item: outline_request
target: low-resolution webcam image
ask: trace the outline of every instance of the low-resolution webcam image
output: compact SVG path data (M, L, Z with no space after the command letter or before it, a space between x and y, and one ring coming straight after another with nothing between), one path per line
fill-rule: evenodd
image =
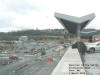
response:
M99 0L0 0L0 75L100 75L100 9L100 4Z

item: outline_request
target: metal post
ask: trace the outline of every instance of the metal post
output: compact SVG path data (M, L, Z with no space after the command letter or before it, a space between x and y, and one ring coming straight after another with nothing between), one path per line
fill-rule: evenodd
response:
M76 34L77 38L76 36L77 40L75 41L80 42L80 25L77 25L77 30ZM78 44L79 54L80 52L79 42Z
M77 29L76 36L77 34L77 39L80 39L80 25L77 25Z

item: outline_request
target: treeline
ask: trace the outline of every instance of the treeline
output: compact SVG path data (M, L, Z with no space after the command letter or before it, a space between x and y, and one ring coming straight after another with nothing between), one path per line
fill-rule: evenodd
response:
M46 36L57 36L57 38L61 36L67 37L70 35L68 34L64 34L64 29L51 29L41 30L35 29L37 30L32 29L30 30L25 30L15 31L4 33L5 32L0 32L0 41L5 40L7 41L18 40L20 36L28 36L29 39L40 40L41 38L44 39L42 38L46 39L45 35ZM100 34L100 30L90 29L85 29L81 31L86 32L96 31L96 34ZM50 37L50 38L54 39L51 37Z
M28 36L30 40L31 39L38 39L37 36L61 36L65 35L61 32L65 30L63 29L54 29L40 30L34 30L30 29L32 30L28 30L14 31L5 33L3 32L0 33L0 38L1 42L3 40L9 41L14 40L19 40L17 39L21 36Z

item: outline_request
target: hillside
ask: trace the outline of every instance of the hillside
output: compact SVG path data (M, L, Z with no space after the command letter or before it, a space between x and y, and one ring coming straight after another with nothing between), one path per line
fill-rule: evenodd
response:
M29 38L30 39L34 39L36 40L41 39L39 37L43 36L41 37L46 36L62 36L65 34L62 34L63 29L51 29L53 30L50 29L48 30L28 30L16 31L5 33L1 32L3 33L0 33L0 40L8 40L6 41L15 40L19 40L17 39L21 36L28 36Z

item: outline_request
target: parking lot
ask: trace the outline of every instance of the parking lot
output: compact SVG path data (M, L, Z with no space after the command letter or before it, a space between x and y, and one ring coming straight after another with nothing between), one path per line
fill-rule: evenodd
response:
M83 63L87 65L85 67L87 68L85 68L87 75L100 75L100 53L98 52L94 53L86 53L85 58L85 63Z
M64 53L67 49L68 48L64 48L62 44L58 44L50 43L44 44L42 44L40 43L36 44L32 47L31 45L30 47L37 49L35 51L37 51L42 48L45 48L46 50L46 54L43 56L41 56L41 52L38 52L34 54L34 52L34 50L32 54L32 52L29 52L25 53L24 50L21 51L17 49L16 50L12 50L8 51L8 55L6 52L2 58L2 53L0 54L1 56L1 58L0 58L2 62L1 64L0 65L0 75L50 75L53 70L57 64L60 60ZM17 60L13 60L11 63L3 64L2 63L4 63L8 61L9 60L4 61L7 56L8 60L10 55L11 57L11 55L15 55L19 57L18 58ZM15 51L20 51L18 52ZM52 59L50 60L47 59Z

